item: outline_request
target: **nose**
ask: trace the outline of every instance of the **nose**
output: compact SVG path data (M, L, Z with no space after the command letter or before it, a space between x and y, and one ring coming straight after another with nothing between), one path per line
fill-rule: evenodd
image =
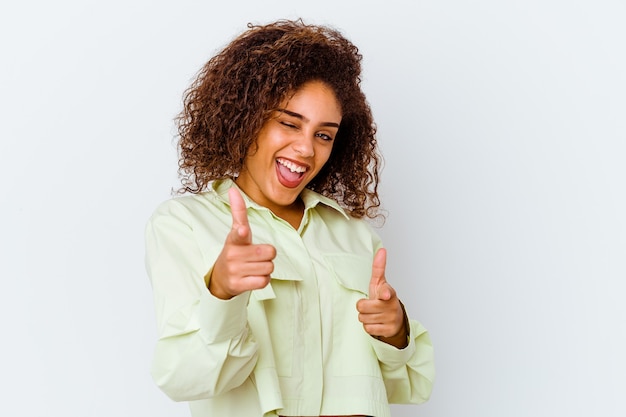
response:
M315 156L314 143L314 139L313 134L308 134L304 131L303 134L298 136L294 141L292 145L293 150L303 157L308 158Z

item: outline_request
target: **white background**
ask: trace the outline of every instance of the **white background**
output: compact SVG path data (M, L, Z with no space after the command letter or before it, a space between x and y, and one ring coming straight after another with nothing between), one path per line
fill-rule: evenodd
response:
M437 380L430 403L418 406L393 406L395 417L625 416L626 364L626 219L626 5L622 0L432 1L293 2L265 1L4 1L0 7L0 211L0 301L1 339L0 416L186 416L186 405L173 403L153 385L148 372L155 336L151 291L143 264L143 226L154 208L177 186L173 118L180 109L182 92L201 65L250 22L262 23L285 17L330 24L342 30L364 53L364 86L378 123L380 144L386 160L381 188L388 219L381 231L389 250L388 277L408 306L409 313L428 326L436 346Z

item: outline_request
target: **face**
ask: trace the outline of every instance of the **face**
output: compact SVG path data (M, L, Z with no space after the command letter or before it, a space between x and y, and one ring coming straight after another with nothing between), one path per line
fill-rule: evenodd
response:
M248 152L236 183L247 195L257 203L268 208L278 215L299 208L298 196L310 181L317 175L329 158L342 116L340 106L332 89L327 85L319 81L306 82L293 96L288 96L274 112L268 121L263 125L256 142Z

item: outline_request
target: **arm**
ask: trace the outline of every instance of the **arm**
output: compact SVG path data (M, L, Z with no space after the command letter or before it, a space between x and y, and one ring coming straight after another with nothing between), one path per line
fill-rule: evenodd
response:
M257 359L257 346L247 326L247 305L249 290L226 300L222 300L215 297L207 290L205 278L222 248L221 242L228 233L230 225L215 219L215 236L198 236L194 230L194 219L189 210L179 202L171 200L157 210L146 226L146 267L152 283L157 320L158 338L152 364L152 374L156 383L168 396L177 401L182 401L208 398L241 385L251 373ZM202 251L197 239L211 240Z
M372 344L380 365L389 401L395 403L424 403L430 396L434 378L434 367L432 343L425 329L415 321L410 321L402 304L397 297L395 290L388 283L385 278L386 254L385 249L379 249L374 258L369 289L369 299L358 300L359 319L363 324L365 331L372 336Z

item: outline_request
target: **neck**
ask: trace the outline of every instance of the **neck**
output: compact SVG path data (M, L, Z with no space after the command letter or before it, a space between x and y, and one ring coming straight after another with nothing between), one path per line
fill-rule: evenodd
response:
M301 223L303 217L304 211L304 205L303 201L299 198L297 198L292 205L281 209L277 211L272 210L274 214L289 223L293 228L297 230Z

